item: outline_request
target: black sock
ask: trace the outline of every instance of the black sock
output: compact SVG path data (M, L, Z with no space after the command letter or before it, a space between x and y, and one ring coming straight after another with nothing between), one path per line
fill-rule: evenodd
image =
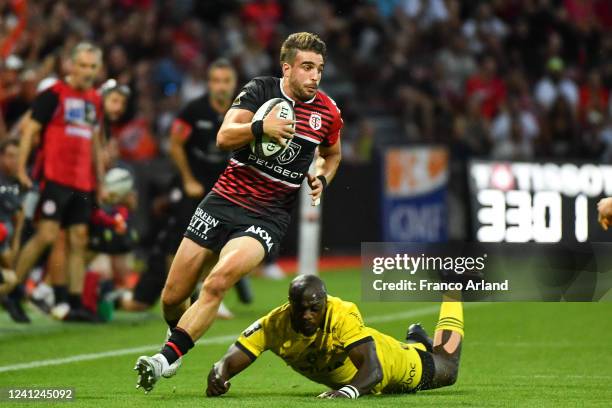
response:
M25 297L25 287L23 284L19 284L6 296L10 299L15 302L21 302Z
M65 285L53 285L53 289L55 301L55 304L68 303L68 293L67 286Z
M176 327L177 326L180 319L171 319L165 318L167 324L171 331L173 331Z
M69 294L68 297L68 302L70 306L71 309L79 309L82 307L81 298L81 294Z
M169 364L171 364L188 352L194 345L194 343L189 334L184 330L177 327L172 332L171 336L163 347L160 353L165 357Z

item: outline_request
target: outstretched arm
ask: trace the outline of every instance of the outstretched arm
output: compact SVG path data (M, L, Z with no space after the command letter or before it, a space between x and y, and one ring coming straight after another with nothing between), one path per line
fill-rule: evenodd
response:
M337 390L328 391L318 396L321 398L356 398L361 395L369 393L383 378L383 373L376 351L376 347L373 340L358 345L352 348L349 352L349 357L358 370L350 383Z
M255 360L253 356L250 356L239 348L234 344L232 344L222 359L215 363L209 373L206 395L210 397L219 396L226 393L229 389L231 385L228 380L245 369Z

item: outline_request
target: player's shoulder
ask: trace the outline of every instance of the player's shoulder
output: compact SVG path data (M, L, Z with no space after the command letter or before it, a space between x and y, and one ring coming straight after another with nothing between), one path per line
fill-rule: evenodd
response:
M288 302L272 310L261 319L268 325L278 327L285 325L290 319L289 312L290 314L289 306Z
M343 300L340 298L328 295L327 302L329 313L328 313L329 325L332 329L338 326L343 325L350 316L357 317L361 322L361 316L358 308L356 304L352 302ZM328 324L326 321L326 327Z
M259 76L250 80L244 87L244 89L257 91L266 94L270 94L279 89L280 89L280 79L272 76Z
M328 94L323 91L319 89L317 93L316 99L321 105L325 106L334 117L341 117L341 112L335 100L328 95Z
M260 84L264 86L278 86L280 83L280 78L279 78L272 76L259 76L252 79L251 82L254 82Z

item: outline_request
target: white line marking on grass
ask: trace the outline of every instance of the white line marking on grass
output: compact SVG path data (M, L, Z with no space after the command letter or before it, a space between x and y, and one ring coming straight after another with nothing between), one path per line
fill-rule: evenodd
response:
M160 343L146 345L86 354L81 354L69 357L43 360L31 361L31 362L0 366L0 373L14 371L67 364L77 362L96 360L109 357L114 357L147 352L148 351L160 349ZM440 306L436 305L392 314L373 316L366 319L366 323L381 323L400 320L423 315L439 312ZM233 334L200 339L195 345L226 344L236 339L239 334ZM464 304L464 307L472 308L477 305L483 305L483 303Z

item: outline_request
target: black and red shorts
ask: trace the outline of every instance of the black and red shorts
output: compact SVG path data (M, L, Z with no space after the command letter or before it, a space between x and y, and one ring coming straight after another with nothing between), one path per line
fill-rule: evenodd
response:
M266 253L266 258L275 258L279 251L280 243L289 225L289 215L282 219L267 217L244 208L216 194L211 191L201 202L196 209L190 221L184 236L204 247L218 253L229 240L243 236L253 237L261 243Z

